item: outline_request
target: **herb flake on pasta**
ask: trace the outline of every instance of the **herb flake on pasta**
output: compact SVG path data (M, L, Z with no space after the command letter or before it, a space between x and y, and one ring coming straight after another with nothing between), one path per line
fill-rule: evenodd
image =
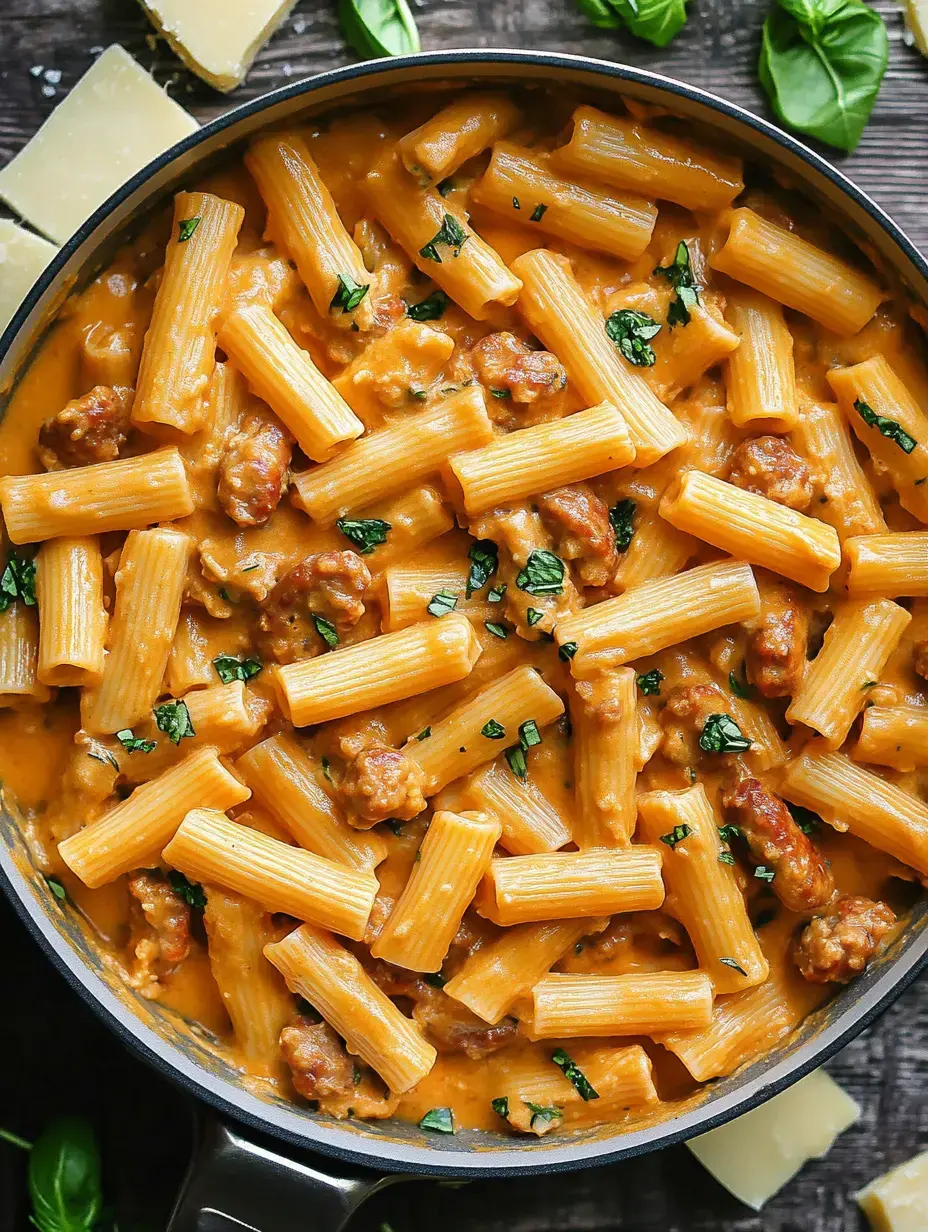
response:
M445 212L440 228L433 239L419 250L419 254L422 258L442 264L442 258L438 250L440 245L450 250L452 257L457 258L460 254L463 247L469 237L455 216Z
M178 243L184 243L190 240L202 220L200 216L195 216L188 219L182 220L178 222Z
M183 738L193 737L196 733L192 723L186 703L182 699L162 704L154 708L153 713L158 729L167 735L173 744L178 745Z
M426 609L429 614L435 617L439 618L448 614L454 610L456 606L458 597L456 593L443 590L433 595Z
M502 739L505 735L505 730L504 726L494 719L489 719L481 730L481 735L489 739Z
M558 595L562 593L565 570L564 562L554 553L545 549L536 549L531 552L524 567L517 576L516 583L519 589L536 596L545 595Z
M324 617L316 614L312 614L312 620L317 632L329 649L333 649L339 645L339 636L334 624Z
M116 732L116 737L128 753L139 752L147 754L152 752L156 747L156 741L135 737L131 729L127 728Z
M699 738L699 746L705 752L721 754L747 752L752 746L752 741L744 736L737 724L729 714L711 714L707 719Z
M498 568L498 546L493 540L481 540L474 543L469 550L468 557L471 563L465 589L465 596L469 599L477 591L487 584Z
M583 1101L588 1101L598 1099L599 1095L578 1066L563 1049L556 1049L552 1056L553 1063L558 1066L577 1091Z
M609 510L609 520L615 536L615 543L617 551L626 551L631 544L634 534L634 517L636 509L636 502L630 499L623 499Z
M660 841L672 849L689 837L692 832L691 828L685 822L677 825L668 833L660 836Z
M875 428L886 438L893 441L907 454L913 453L919 442L907 432L898 421L876 414L867 402L858 398L854 403L854 408L867 425Z
M419 1122L419 1127L427 1131L450 1135L455 1133L453 1114L450 1107L441 1107L432 1109L425 1114Z
M669 265L656 267L653 274L667 278L676 293L669 306L667 321L668 327L672 329L678 324L685 326L689 323L691 310L699 303L699 285L693 272L688 244L681 239L677 247L673 262Z
M661 684L664 679L663 673L659 669L655 668L648 672L637 676L636 682L638 688L643 695L648 696L659 696L661 691Z
M371 553L376 547L386 542L388 533L392 528L391 524L381 519L364 519L356 520L341 518L336 520L336 526L357 548L362 555Z
M27 606L36 606L35 586L36 564L34 559L11 554L7 564L0 578L0 613L5 612L13 600L20 600Z
M222 654L213 659L213 664L222 684L228 684L236 680L247 681L263 671L263 663L257 658L243 658L227 654Z
M189 881L179 870L171 870L168 874L168 880L175 893L193 909L201 909L205 908L207 900L201 884Z
M612 313L605 322L605 328L607 335L626 360L634 366L653 366L656 361L656 355L649 342L664 328L649 315L635 310L623 309Z
M407 316L411 319L418 322L427 322L441 319L451 300L444 291L436 290L433 294L416 304L407 304Z
M330 305L330 311L339 310L343 313L353 312L367 296L370 284L358 284L350 274L337 274L338 287Z

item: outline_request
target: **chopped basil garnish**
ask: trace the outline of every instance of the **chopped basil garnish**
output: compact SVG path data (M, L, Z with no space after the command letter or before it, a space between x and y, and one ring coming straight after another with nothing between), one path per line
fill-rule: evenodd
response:
M494 636L502 640L507 640L509 631L505 626L497 622L492 622L486 621L484 625L488 632Z
M529 607L527 610L526 620L528 627L533 627L543 619L544 613L536 609Z
M505 757L511 771L517 778L524 781L527 777L527 766L524 749L520 745L515 745L505 751Z
M587 1101L598 1099L599 1095L589 1082L581 1070L565 1051L561 1049L556 1049L552 1056L553 1063L558 1066L580 1095L582 1100Z
M481 730L481 735L489 739L502 739L505 735L505 730L504 726L494 719L490 719Z
M510 390L501 388L489 388L490 395L495 399L500 400L508 399L511 395Z
M530 1128L534 1128L536 1121L546 1124L562 1118L563 1115L562 1110L555 1106L546 1106L524 1100L522 1101L532 1114L530 1121Z
M350 312L357 308L368 293L370 284L360 284L355 281L350 274L340 274L338 276L338 288L330 304L330 311L337 309L344 313Z
M206 905L206 896L200 883L191 882L180 872L172 869L168 874L168 879L172 889L180 897L191 907L197 909L203 909Z
M338 528L358 549L361 554L369 554L378 546L386 542L388 532L392 529L392 525L380 518L355 520L340 518L335 522Z
M430 1109L419 1122L419 1127L424 1130L445 1134L455 1134L452 1109L448 1107Z
M507 584L504 583L493 586L488 593L487 598L489 603L499 603L505 595L507 588Z
M196 736L186 703L182 700L178 700L155 707L153 713L158 729L167 735L173 744L178 745L183 738Z
M417 304L407 304L407 316L413 320L420 322L432 321L440 319L448 306L450 299L444 291L438 290Z
M220 654L213 660L213 664L222 683L227 684L237 680L246 681L260 673L263 669L263 663L258 658L242 658L227 654Z
M51 876L46 876L45 879L48 886L55 898L63 902L67 901L68 897L66 889L58 878Z
M442 198L446 198L454 188L454 184L453 179L449 177L439 183L437 189Z
M317 614L312 614L312 619L317 632L330 649L334 649L339 643L339 636L334 624L327 619Z
M752 742L742 735L740 728L729 714L711 714L707 719L699 739L699 746L705 752L721 754L745 752L752 747Z
M733 958L727 957L720 957L719 961L724 965L739 972L743 976L747 977L747 972Z
M425 400L428 396L428 391L425 389L416 389L410 388L408 391L409 397L415 400Z
M437 247L441 245L451 249L453 257L458 257L464 244L468 237L458 220L452 215L445 212L441 226L433 239L419 250L419 255L424 258L442 264L442 259Z
M19 599L27 606L36 605L35 588L36 563L33 558L19 557L12 553L0 578L0 612L6 611L12 601Z
M768 883L772 882L775 876L775 870L768 868L763 865L759 865L754 870L754 877Z
M494 1112L502 1118L507 1119L509 1115L509 1104L508 1097L504 1096L495 1098L491 1102L491 1106Z
M609 510L609 520L615 535L615 543L618 551L626 551L630 545L634 534L634 516L637 503L629 499L623 499Z
M671 330L676 324L687 325L690 320L690 312L699 302L699 287L692 269L688 244L681 240L677 247L673 261L669 266L657 266L653 273L667 279L671 284L676 294L669 306L667 322Z
M735 838L743 837L743 832L739 826L735 824L727 824L718 828L719 838L726 843L731 843Z
M432 598L427 606L427 612L435 617L441 617L453 611L456 605L458 597L456 593L442 590L436 593Z
M417 734L416 739L420 742L428 738L431 734L431 726L426 726L421 732Z
M745 667L742 663L742 672L743 680L739 679L735 672L731 671L728 678L730 688L733 694L739 698L744 699L748 699L751 695L751 686L747 681Z
M652 695L660 695L661 690L660 687L664 679L664 675L659 669L655 668L648 672L637 676L637 685L642 694L647 696Z
M531 552L524 568L519 573L516 580L518 588L532 595L562 594L565 569L563 561L551 551L543 549L536 549Z
M548 208L546 204L539 203L535 207L530 216L530 221L535 222L541 221Z
M649 341L661 331L662 326L647 314L629 309L624 309L612 313L605 322L605 329L609 338L628 362L635 366L653 366L656 360L655 353Z
M817 832L822 824L822 820L815 812L804 807L785 801L787 808L796 824L804 834L811 835Z
M330 762L326 756L322 756L321 761L321 766L324 778L331 784L333 784L333 778L332 778Z
M574 642L567 642L560 646L558 653L560 658L564 661L569 661L573 659L578 649L578 643Z
M521 209L521 206L518 197L514 196L512 198L512 204L514 209L519 210Z
M525 751L542 743L542 739L535 720L531 719L522 723L519 727L519 741L522 748Z
M718 855L718 860L724 864L734 866L735 862L735 856L729 851L723 851Z
M118 772L119 770L119 764L113 752L107 749L98 746L97 751L92 751L88 752L88 757L101 763L109 765Z
M472 597L473 593L482 588L496 572L498 565L498 545L491 540L481 540L473 543L468 553L468 557L471 563L466 584L465 594L468 599Z
M424 982L433 987L439 988L443 988L447 982L445 978L439 971L435 973L428 973L423 976Z
M854 401L854 408L868 426L876 427L880 434L893 441L907 454L913 452L918 443L897 421L876 414L868 404L860 398Z
M675 826L671 832L660 836L660 841L673 849L681 842L687 838L692 832L690 827L686 823L682 823Z
M147 754L153 751L156 747L156 741L135 737L131 729L127 728L116 732L116 737L128 753L139 752Z
M193 235L201 221L201 216L196 216L178 222L178 243L183 243L188 241Z

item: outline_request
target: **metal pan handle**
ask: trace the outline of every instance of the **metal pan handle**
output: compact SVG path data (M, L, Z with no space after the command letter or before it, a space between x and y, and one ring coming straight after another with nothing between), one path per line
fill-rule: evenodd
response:
M340 1232L353 1213L376 1191L404 1177L345 1168L321 1171L321 1157L306 1155L298 1161L247 1138L217 1118L210 1118L204 1126L200 1146L195 1155L165 1232Z

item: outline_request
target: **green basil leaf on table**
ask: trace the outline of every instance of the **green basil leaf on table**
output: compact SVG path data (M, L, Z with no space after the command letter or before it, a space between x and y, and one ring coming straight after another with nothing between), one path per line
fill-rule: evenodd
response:
M91 1232L98 1224L102 1210L101 1170L99 1152L94 1133L88 1122L79 1117L61 1117L52 1121L35 1142L30 1153L28 1173L29 1191L33 1209L32 1221L39 1232Z
M759 78L771 101L776 116L784 125L850 153L856 147L873 108L888 62L888 36L882 17L862 0L778 0L765 21L759 65Z
M599 28L625 27L631 34L648 41L659 47L665 47L680 31L687 21L686 0L577 0L579 9Z
M416 24L406 0L339 0L339 16L343 34L348 44L364 58L373 59L419 52L421 46Z

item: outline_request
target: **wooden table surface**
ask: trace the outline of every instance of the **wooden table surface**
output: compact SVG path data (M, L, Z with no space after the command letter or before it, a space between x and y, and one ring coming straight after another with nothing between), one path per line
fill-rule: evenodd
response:
M371 1232L387 1220L395 1232L465 1232L546 1232L550 1230L648 1232L854 1232L865 1226L850 1195L867 1180L928 1144L928 982L911 988L881 1020L827 1067L863 1106L862 1119L822 1162L813 1163L758 1216L723 1192L682 1147L619 1166L524 1181L486 1181L459 1188L425 1185L402 1186L376 1200L352 1225L360 1232ZM117 1207L119 1232L161 1232L189 1151L192 1125L188 1101L119 1047L38 953L5 903L0 905L5 992L0 1020L0 1124L29 1136L59 1110L83 1111L96 1118L103 1136L108 1188ZM0 0L0 166L19 149L105 45L119 41L201 121L279 85L350 61L335 18L335 0L302 0L257 61L246 85L226 99L187 73L151 29L134 0ZM424 48L523 47L582 53L629 62L682 78L766 114L754 71L766 0L691 0L689 26L665 52L617 33L593 30L570 0L413 0ZM923 250L928 250L928 182L921 167L928 154L928 66L907 43L895 0L875 0L889 27L892 59L875 112L856 155L835 161L890 212ZM26 1228L21 1157L0 1146L0 1227L15 1232Z

